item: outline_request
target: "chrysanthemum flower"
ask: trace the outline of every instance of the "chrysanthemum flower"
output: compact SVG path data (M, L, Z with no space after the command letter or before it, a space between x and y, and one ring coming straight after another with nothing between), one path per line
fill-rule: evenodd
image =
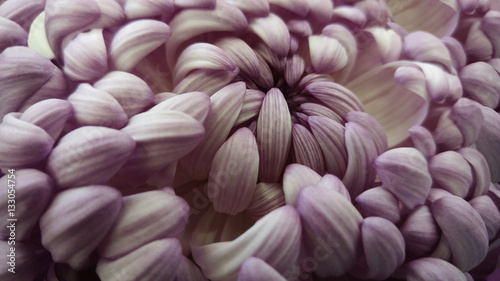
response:
M500 252L500 18L499 1L463 0L254 0L8 0L0 6L0 162L1 280L152 280L469 280L486 278L496 269ZM15 175L15 235L8 227L8 190ZM15 265L9 264L10 241L15 241ZM15 266L15 275L7 270Z

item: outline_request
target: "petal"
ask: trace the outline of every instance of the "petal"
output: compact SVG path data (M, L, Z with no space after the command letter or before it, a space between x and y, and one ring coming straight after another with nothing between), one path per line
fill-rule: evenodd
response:
M279 89L274 88L269 90L264 98L261 110L258 118L257 131L257 142L259 149L260 160L259 169L259 178L265 182L276 182L279 178L284 170L291 144L292 125L288 105L283 95Z
M270 11L269 2L270 1L264 0L256 0L251 2L235 0L222 0L235 6L242 11L242 12L251 16L263 17L268 15Z
M0 17L6 18L11 20L23 27L26 31L30 31L30 26L32 22L44 9L45 1L41 0L36 0L34 1L30 0L20 1L15 1L3 2L0 6Z
M303 74L304 73L305 65L304 59L303 59L300 55L296 54L286 60L285 71L284 76L286 81L289 86L293 86L294 85L299 81Z
M238 270L246 258L253 256L264 261L281 274L283 274L297 258L299 253L301 233L301 225L298 214L292 206L284 206L273 211L258 221L248 230L243 234L234 240L204 245L193 244L192 247L194 260L201 268L205 276L211 280L233 280L237 277Z
M246 209L250 203L252 197L254 193L258 177L259 157L257 143L253 134L248 128L241 128L232 135L219 149L215 155L211 168L208 181L208 196L217 212L226 213L233 215Z
M250 21L248 28L265 42L271 49L274 52L280 57L284 57L288 54L290 47L290 35L286 25L281 18L272 13L265 17L256 18Z
M99 256L103 258L114 260L126 255L151 242L167 238L180 238L183 232L187 222L189 214L189 207L183 199L167 192L158 190L131 195L124 197L121 211L109 233L99 246Z
M458 149L463 146L463 140L464 142L463 136L459 128L453 121L450 116L450 110L445 110L439 118L437 126L434 132L434 139L437 145L441 148L447 150L453 150Z
M309 1L305 0L292 1L280 0L269 0L270 4L287 10L303 17L307 15L309 11Z
M159 280L172 281L174 280L182 258L181 246L177 238L169 238L167 239L157 240L146 245L132 252L127 255L115 260L109 260L105 258L99 259L96 270L97 273L102 280L116 281L121 280L139 280L150 281Z
M28 122L19 119L19 113L12 113L5 116L2 123L0 123L0 141L2 144L0 147L0 167L5 168L27 167L36 164L45 158L50 152L55 141L50 135L41 128Z
M110 229L119 214L122 204L121 196L120 192L113 188L106 186L100 186L97 185L71 189L64 191L58 194L40 220L40 226L43 246L51 252L54 261L62 263L67 263L73 268L78 270L89 266L89 256Z
M237 127L251 120L255 119L259 115L262 105L265 94L259 90L247 89L245 95L242 107L237 120L235 122L234 127Z
M229 85L221 89L211 97L211 108L210 113L205 123L206 134L200 144L189 154L181 160L182 165L191 176L199 180L207 179L214 156L219 148L224 142L229 134L231 129L239 114L244 100L245 92L245 83L241 82L237 82Z
M71 103L65 100L57 99L46 99L31 106L21 115L20 119L35 125L43 129L55 140L57 140L65 125L67 120L73 115L73 109Z
M486 160L488 164L490 170L491 176L491 182L496 182L500 181L500 147L497 145L499 141L500 137L500 115L492 109L486 107L482 107L482 111L484 118L484 122L482 126L480 131L479 136L476 142L476 147L478 151L482 153Z
M368 114L360 111L354 111L346 114L345 119L349 122L355 123L359 125L370 134L370 139L372 139L377 151L377 155L381 154L386 151L387 151L388 147L387 142L387 137L383 129L376 119Z
M282 186L277 183L266 183L262 182L256 185L255 191L249 204L247 210L248 212L256 221L272 211L280 207L285 205L285 197Z
M135 75L126 72L118 71L110 72L93 84L94 88L108 93L116 99L123 109L127 116L129 118L143 111L153 104L154 100L154 95L147 83Z
M500 212L491 198L485 195L476 197L469 201L469 203L479 214L482 218L484 222L487 229L488 235L490 241L494 239L500 228Z
M328 22L331 18L333 13L333 5L334 5L332 1L324 0L309 0L309 16L315 21L316 21L321 24Z
M443 1L426 0L417 2L409 1L405 2L393 1L388 1L387 4L394 16L394 21L410 32L418 30L426 31L431 33L438 37L452 34L457 25L459 16L459 8L456 1ZM432 10L432 14L428 12Z
M359 226L362 220L361 216L354 206L339 193L332 189L318 188L309 186L302 189L298 195L297 204L297 210L300 216L303 227L306 244L307 254L319 256L320 251L327 252L318 261L316 272L320 277L333 276L340 276L352 268L356 264L357 245L360 238L360 231Z
M467 271L473 268L481 262L486 256L488 248L488 234L484 223L480 215L464 200L458 197L452 196L445 196L433 202L431 206L433 215L446 238L449 242L452 255L452 263L462 270Z
M198 91L203 92L210 96L214 95L214 93L227 86L236 78L239 73L239 68L234 71L227 71L223 70L215 71L200 70L196 70L186 76L172 91L180 94L189 92Z
M408 281L415 281L440 280L448 280L465 281L467 280L463 272L453 265L441 259L427 257L425 258L418 259L409 263L406 268Z
M107 51L103 35L103 31L100 29L95 29L87 32L81 33L66 46L63 51L64 67L64 72L70 79L75 81L90 80L100 77L107 72Z
M413 148L395 148L384 153L377 157L374 165L379 177L382 182L384 187L399 199L405 207L412 209L417 206L423 204L430 190L432 184L432 180L427 168L427 162L420 152Z
M45 26L45 10L44 12L39 13L33 21L29 30L28 39L27 44L29 48L38 52L49 59L53 59L56 57L48 41Z
M369 217L364 219L361 225L361 234L366 267L356 268L350 273L364 279L383 280L387 278L402 264L405 259L405 242L401 233L393 223L385 219L376 217Z
M416 208L409 214L405 222L400 228L402 234L405 240L406 250L411 257L424 257L432 253L439 241L440 237L440 231L432 215L430 207L424 205Z
M319 103L309 102L303 102L305 103L297 102L301 104L300 105L299 107L300 111L309 116L323 116L328 118L338 123L343 124L344 122L343 117L329 108Z
M449 51L453 66L456 70L457 71L461 70L466 64L467 57L465 53L465 51L462 45L458 40L454 38L449 36L446 36L441 38L441 40L445 45Z
M101 126L119 129L125 126L129 120L123 109L117 100L111 95L106 92L96 89L89 84L85 83L79 85L73 93L67 98L73 107L74 113L68 122L72 128L86 126Z
M305 165L311 168L319 174L324 174L325 169L324 164L323 154L320 146L316 140L311 132L305 127L299 124L294 124L292 128L292 142L294 155L296 163Z
M480 21L476 21L471 27L468 32L467 37L465 41L464 48L469 60L476 61L484 61L492 58L494 50L490 40L485 33L481 29Z
M468 65L463 68L460 74L460 78L464 88L465 96L478 102L483 105L494 109L498 105L500 98L500 75L491 66L484 62L477 62Z
M345 5L342 6L338 6L334 8L333 13L332 20L336 20L338 21L342 20L346 20L350 23L360 27L364 26L367 20L366 15L362 10L357 7L352 7Z
M200 270L189 258L185 257L181 257L182 261L181 262L180 268L177 270L176 281L205 281L207 280L203 275Z
M49 204L53 192L54 184L53 180L46 174L34 169L17 170L14 174L7 174L0 178L0 183L6 188L0 189L1 207L5 210L11 209L13 200L10 200L12 196L9 196L12 189L7 187L14 185L15 195L15 218L22 222L15 226L15 240L21 241L29 239L34 228L38 226L38 221L41 216ZM0 235L1 239L7 241L11 233L12 228L8 229L9 223L9 214L6 210L1 217L3 222L1 226Z
M313 35L308 38L312 67L316 73L332 73L341 69L347 65L348 59L346 50L338 40L324 36Z
M109 54L112 64L117 70L128 71L132 69L137 63L157 48L166 42L172 33L171 28L165 23L158 21L146 19L132 21L121 27L114 35L109 48Z
M216 0L174 0L175 7L178 8L191 8L191 9L195 8L199 8L210 9L214 8L216 4Z
M285 281L286 279L278 272L261 259L253 257L249 257L243 262L240 268L238 275L238 281L253 281L266 280Z
M468 163L459 153L452 151L446 151L433 156L428 163L428 169L434 182L436 183L442 188L448 191L452 194L460 197L465 198L469 192L469 187L473 181L473 177L470 165Z
M46 271L47 261L45 260L41 260L42 256L35 251L38 249L33 249L32 245L17 242L13 248L12 241L9 246L9 241L0 241L0 252L4 265L2 265L2 272L0 273L0 277L3 280L15 281L36 280L37 276ZM11 256L13 260L11 263ZM11 251L13 249L16 251ZM50 255L48 259L50 260Z
M209 114L211 105L209 96L202 92L193 92L189 93L178 95L158 104L149 110L151 111L155 111L172 110L176 111L183 112L197 120L199 122L203 124L206 120Z
M127 134L111 128L87 126L72 131L59 140L58 144L52 151L48 158L46 167L47 171L54 179L59 189L65 189L71 187L93 184L102 184L108 182L121 167L132 153L135 147L135 141Z
M231 57L236 65L240 70L241 73L248 76L248 77L255 78L259 77L260 72L259 61L255 53L249 45L244 41L238 38L232 37L225 37L218 40L213 44L223 50L225 53Z
M452 71L452 61L450 53L443 42L432 34L427 32L421 31L417 31L411 33L404 38L403 48L406 56L410 59L423 62L435 63L440 64L445 67L448 71Z
M410 137L415 148L421 153L428 159L435 155L437 150L435 142L431 132L426 128L422 126L412 126L409 130Z
M157 16L167 16L173 13L174 9L174 0L162 1L164 0L149 0L145 1L139 0L128 0L125 2L124 9L125 13L128 19L149 18L153 18Z
M500 28L500 11L490 10L482 17L481 22L481 28L485 34L486 34L494 48L494 56L498 57L500 54L500 37L496 31Z
M137 146L134 152L120 171L120 175L128 179L130 183L137 186L147 181L148 179L162 168L186 155L199 145L205 135L205 129L202 124L187 114L178 111L168 110L163 110L159 111L149 111L136 115L130 119L129 124L121 130L131 136L136 141Z
M0 17L0 53L4 51L7 48L13 46L26 46L28 39L28 34L20 25L15 22L5 18Z
M351 90L340 85L332 82L322 81L315 81L305 86L304 92L308 93L314 97L318 99L326 106L341 116L343 116L351 111L362 111L363 106L361 102L355 94Z
M455 103L451 109L450 113L450 117L454 122L461 132L464 140L463 146L469 146L475 142L478 136L481 129L481 124L483 123L484 119L480 105L466 98L461 98Z
M470 165L473 171L474 181L473 186L471 186L470 193L475 197L486 194L489 188L490 184L490 169L486 160L484 156L480 152L475 149L471 148L462 148L457 151Z
M360 206L360 210L361 210L364 217L379 217L384 218L394 223L398 223L400 219L400 215L399 202L395 196L388 191L382 187L377 187L366 190L355 198L356 203Z
M348 190L341 180L337 177L331 174L327 174L322 177L322 179L318 182L317 187L323 188L332 189L344 196L348 201L351 201L351 197L349 192Z
M296 202L300 189L306 186L314 186L318 184L322 177L313 170L306 166L298 164L291 164L286 167L283 177L283 188L285 196L286 204L289 205L296 206Z

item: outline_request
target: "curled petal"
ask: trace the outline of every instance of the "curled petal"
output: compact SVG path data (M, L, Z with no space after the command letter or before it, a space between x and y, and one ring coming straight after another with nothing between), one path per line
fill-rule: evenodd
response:
M430 190L432 184L432 180L427 168L427 161L418 150L411 148L395 148L384 153L377 157L374 165L379 177L382 182L384 187L398 198L406 208L412 209L417 206L423 204Z
M312 168L315 171L320 174L323 174L325 169L324 164L323 154L320 146L311 132L305 127L299 124L294 124L292 128L292 142L294 155L296 163L305 165Z
M362 217L352 204L339 193L332 189L320 188L308 186L300 190L297 202L297 210L300 216L303 226L306 244L305 245L307 253L315 257L318 262L316 273L320 276L324 277L329 276L340 276L352 268L356 264L357 246L360 236L360 225Z
M15 214L16 218L23 222L15 226L15 239L21 241L25 240L30 238L33 228L38 225L38 221L41 216L50 202L53 191L54 181L46 174L34 169L24 169L15 171L14 178L9 174L4 175L0 180L1 184L6 187L11 186L13 181L15 188ZM1 224L0 237L3 240L8 241L12 228L9 229L8 211L2 213L1 219L5 222ZM1 207L5 210L12 209L8 207L12 202L8 196L8 188L4 188L0 190Z
M282 186L277 183L266 183L262 182L256 185L255 191L253 195L247 210L252 217L256 220L261 218L275 209L285 205L285 197Z
M406 266L407 274L408 281L413 281L442 280L447 280L466 281L467 279L463 272L453 265L444 260L436 258L427 257L412 261Z
M500 213L493 200L488 196L485 195L476 197L469 201L469 203L479 214L482 218L484 222L487 229L488 235L490 241L494 239L500 228Z
M433 215L451 247L452 263L463 271L467 271L473 268L481 262L486 256L488 249L488 233L482 218L465 200L455 196L445 196L432 203L431 207Z
M180 238L186 225L189 214L189 207L185 201L181 198L162 190L157 190L137 194L124 197L121 211L109 233L99 246L99 257L113 260L125 255L153 241L168 238Z
M173 1L174 3L176 8L187 9L191 8L192 9L200 8L205 9L213 9L216 5L216 0L175 0Z
M316 73L332 73L341 69L347 65L348 59L346 50L338 40L324 36L313 35L308 38L311 60L312 65Z
M279 89L274 88L268 91L264 98L261 111L259 115L257 126L257 142L259 149L259 154L261 157L259 167L259 176L262 181L269 182L276 182L279 178L285 166L291 144L291 140L292 128L290 114L287 103L283 95Z
M65 100L57 99L46 99L31 106L21 115L20 119L35 125L43 129L55 140L57 140L65 125L67 120L73 115L73 109L71 103Z
M454 122L461 132L464 140L463 146L469 146L474 143L479 135L481 129L481 125L484 121L484 117L482 113L481 106L477 103L470 100L466 98L461 98L455 103L451 109L450 113L450 117Z
M221 49L228 55L232 58L237 67L239 68L241 73L250 77L255 78L259 77L260 72L259 61L255 53L251 47L244 41L238 38L232 37L226 37L228 38L223 38L215 42L214 44Z
M484 122L482 126L480 131L479 136L476 142L476 147L478 151L482 153L488 164L490 170L491 178L491 182L496 182L500 181L500 146L497 145L500 139L500 115L492 109L485 107L481 107L484 118Z
M474 198L475 197L486 194L489 188L490 184L490 169L487 162L485 158L480 152L475 149L471 148L462 148L457 151L470 165L472 169L474 178L473 186L471 186L470 192Z
M152 111L156 111L171 110L183 112L197 120L199 122L203 124L209 115L211 103L210 102L210 97L204 93L200 92L192 92L175 96L169 99L158 104L154 107L149 110Z
M41 128L28 122L19 119L20 113L10 113L5 116L2 123L0 123L0 141L2 144L0 147L0 167L5 168L27 167L37 163L44 159L50 152L55 141L48 133Z
M362 279L384 280L390 276L405 260L405 241L401 233L393 223L385 219L377 217L369 217L364 219L361 225L361 233L363 249L366 266L359 266L350 273L356 276L364 278Z
M299 253L301 233L301 225L299 217L294 208L290 206L283 206L271 212L256 222L253 226L240 236L232 241L222 242L204 245L192 244L193 258L201 268L205 276L211 280L235 280L238 273L238 270L246 258L253 256L264 261L281 274L287 271L291 265L296 261Z
M97 265L96 272L102 280L116 281L123 280L136 280L153 281L158 280L171 281L175 280L176 274L183 257L181 251L181 246L179 240L175 238L166 238L168 239L157 240L145 245L134 251L124 256L114 260L110 260L105 258L99 258Z
M249 24L249 29L262 39L271 49L274 52L281 57L285 57L288 53L290 49L290 35L286 25L281 18L271 13L267 17L263 18L256 18L252 20Z
M447 150L453 150L458 149L463 146L464 139L462 133L458 127L453 121L450 116L450 110L445 110L447 111L443 112L439 118L437 126L434 132L434 138L437 145Z
M340 6L336 7L333 11L332 19L337 20L346 20L353 24L357 25L355 26L363 27L367 21L367 17L365 13L360 9L356 7L351 7L346 5L344 6Z
M321 24L328 22L331 18L333 13L333 2L328 0L309 0L309 16L315 21L316 21Z
M92 184L102 184L108 182L121 167L132 153L135 147L135 141L127 134L117 130L103 127L85 126L72 131L59 140L57 145L52 151L48 158L46 167L47 171L54 179L58 187L61 189Z
M92 80L105 74L107 70L107 51L102 31L101 29L95 29L88 32L81 33L66 46L63 51L64 67L64 72L71 79L77 81Z
M245 92L245 83L241 82L237 82L229 85L221 89L211 97L211 109L205 124L206 133L203 139L197 147L188 155L181 159L182 165L191 176L199 180L207 179L209 174L210 168L213 158L220 146L224 143L240 112L244 100Z
M400 228L402 234L405 240L406 248L409 255L413 257L420 257L428 255L434 250L440 239L440 231L432 215L431 210L428 206L424 205L416 208L411 212L404 223Z
M319 103L309 102L303 102L305 103L301 103L299 107L301 111L309 116L323 116L335 121L340 124L342 124L345 122L342 116L335 112L331 109Z
M179 1L169 0L165 1L161 0L150 0L146 1L136 0L126 0L124 7L124 11L128 19L148 18L152 18L158 16L167 16L174 12L174 3Z
M284 76L286 81L289 86L293 86L294 85L299 81L303 74L304 73L305 65L304 59L300 56L301 55L296 54L291 57L292 58L287 58L285 67L285 71Z
M36 1L28 0L23 0L19 1L15 1L3 2L0 6L0 17L6 18L11 20L15 22L19 25L23 27L27 32L30 31L30 26L33 20L44 10L45 2L44 0L34 0Z
M409 130L410 137L415 148L421 153L428 159L435 155L437 150L435 142L431 132L423 126L412 126Z
M86 83L79 85L77 89L67 98L73 107L74 113L72 117L68 122L71 127L92 126L101 126L119 129L125 126L129 120L126 114L120 104L113 96L106 92L97 89Z
M246 209L250 203L255 190L258 176L259 158L257 143L253 134L248 128L241 128L232 135L219 149L215 155L211 168L208 181L208 196L211 200L216 211L233 215Z
M436 63L440 64L445 67L448 71L452 71L452 61L450 53L443 42L438 38L431 34L427 32L419 31L408 34L404 39L403 49L407 57L413 60L432 63Z
M121 106L128 117L129 118L143 111L153 104L154 100L154 95L147 83L135 75L126 72L118 71L110 72L93 84L94 88L108 93L116 99Z
M296 206L296 202L300 189L306 186L314 186L318 184L322 177L313 170L306 166L298 164L291 164L286 167L283 177L283 187L287 206L288 205Z
M388 191L382 187L377 187L366 190L355 198L356 203L359 205L362 212L365 217L370 217L372 216L384 218L394 223L398 223L400 219L399 200L398 202L397 198Z
M467 97L478 102L483 105L494 109L498 105L500 98L500 75L488 64L484 62L477 62L468 65L463 68L460 74L460 78L464 89L465 95Z
M290 1L282 0L269 0L269 3L272 5L283 8L289 11L298 15L302 16L302 17L307 15L309 11L309 1L307 0Z
M475 61L485 61L491 59L493 55L494 50L490 40L485 33L481 30L480 21L476 21L471 27L468 32L467 37L465 41L464 48L466 53L470 60Z
M13 46L26 46L28 39L28 34L20 25L13 21L2 17L0 17L0 53L2 52L7 48Z
M327 174L322 177L322 179L318 182L317 187L323 188L327 188L332 189L344 196L348 201L351 201L351 197L350 194L348 190L341 180L337 177L331 174Z
M238 276L238 281L253 281L266 280L285 281L286 279L278 272L264 261L258 258L252 257L248 257L242 264L239 271Z
M428 168L433 180L442 188L448 191L452 194L460 197L465 198L469 192L469 187L473 181L473 177L470 165L459 153L452 151L446 151L433 156L428 163Z
M154 20L145 19L141 20L135 20L121 27L114 35L109 48L109 53L110 59L113 65L117 70L128 71L132 69L138 62L158 47L166 42L172 33L171 29L166 23Z
M245 95L242 107L237 120L235 122L234 127L238 127L246 122L255 118L259 115L262 105L265 94L259 90L247 89Z
M449 51L453 66L457 71L461 70L466 64L467 57L465 53L465 51L462 45L458 40L454 38L449 36L446 36L441 38L441 40L445 45Z
M482 17L481 22L481 28L490 40L492 45L494 49L494 56L498 57L500 54L500 37L497 31L500 27L500 11L490 10Z
M358 111L348 112L345 118L348 122L352 122L358 124L370 134L370 139L372 139L377 151L377 155L381 154L386 151L387 151L388 147L387 142L387 137L383 129L376 119L368 114L364 112Z
M234 71L216 70L217 71L196 70L189 74L174 88L173 92L178 93L183 93L197 91L203 92L210 96L211 96L222 88L228 86L234 79L239 73L239 68Z
M27 44L29 48L34 50L38 52L46 57L50 59L54 59L56 57L48 42L45 26L45 11L40 13L33 21L29 30L28 39Z
M78 270L89 266L89 256L110 229L119 214L122 204L121 196L120 192L113 188L106 186L100 186L96 185L71 189L62 192L58 194L40 220L40 226L43 246L50 251L54 261L62 263L67 263L72 267Z
M15 245L9 245L9 241L2 241L0 243L0 255L2 255L2 260L5 265L2 265L2 272L0 273L0 277L3 280L15 281L36 280L38 274L45 274L41 272L46 272L48 263L47 260L51 260L49 255L48 259L43 257L46 253L41 254L36 253L38 249L34 249L31 245L16 241ZM12 263L10 262L11 256L14 260ZM10 250L15 248L15 251Z

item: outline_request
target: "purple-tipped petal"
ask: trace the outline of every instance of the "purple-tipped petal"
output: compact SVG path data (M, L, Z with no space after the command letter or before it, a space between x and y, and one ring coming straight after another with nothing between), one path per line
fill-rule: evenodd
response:
M121 211L117 218L115 223L106 237L99 246L99 257L113 260L125 255L153 241L168 238L180 238L183 232L187 222L189 214L189 207L185 201L179 197L164 191L157 190L137 194L124 197Z
M124 110L119 103L113 96L106 92L93 87L87 83L79 85L73 93L67 98L73 107L73 115L68 122L68 123L72 128L86 126L100 126L118 129L123 128L129 120Z
M239 271L237 281L257 281L264 280L283 281L287 280L278 272L264 261L258 258L252 257L248 257L242 264Z
M412 33L411 33L404 38L404 42L403 47L405 54L409 59L423 62L436 63L441 65L445 67L448 71L452 71L452 61L450 53L443 42L432 34L427 32L421 31L417 31Z
M96 271L101 280L117 281L126 280L135 280L154 281L158 280L167 281L174 281L183 257L179 240L175 238L166 238L168 239L157 240L143 246L127 255L114 260L110 260L105 258L100 258L98 261Z
M111 187L95 185L72 189L61 192L54 199L48 209L43 215L40 220L40 226L43 246L51 252L53 260L60 263L67 263L76 270L83 269L89 266L89 256L110 229L115 221L120 211L122 204L122 199L119 191Z
M294 208L290 206L283 206L271 212L258 221L249 229L235 240L204 245L192 244L192 248L194 260L201 268L205 276L211 280L235 280L237 276L239 268L246 258L253 256L264 261L281 274L287 271L296 260L299 254L301 233L301 223L298 215Z
M427 161L419 151L413 148L395 148L384 153L376 158L374 165L379 177L382 182L384 187L398 198L405 207L412 209L417 206L423 204L430 190L432 184L432 180L427 168Z
M141 19L130 22L119 29L114 35L109 48L109 54L112 64L117 70L128 71L130 70L142 59L157 48L166 42L172 33L171 28L166 24L160 21L145 19Z
M454 151L446 151L433 156L428 163L428 169L434 182L444 189L448 191L452 194L459 197L464 198L469 194L469 188L473 181L473 177L471 168L468 162L458 153Z
M41 161L50 153L55 140L45 131L41 128L28 122L19 119L21 113L10 113L5 116L2 123L0 123L0 143L3 143L0 147L0 168L18 168L31 166Z
M262 182L256 185L255 191L249 204L247 210L250 215L256 220L261 218L275 209L285 205L285 197L284 193L283 188L280 184L276 183L266 183Z
M259 178L265 182L276 182L284 169L290 148L291 144L292 125L288 105L283 95L279 89L275 88L268 91L264 98L260 114L259 113L257 128L257 142L259 149L259 154L261 158L259 164Z
M450 246L452 257L452 263L463 271L467 271L473 268L481 262L486 256L488 249L488 233L482 218L465 200L455 196L445 196L433 202L431 206L433 215L442 231L443 235L447 238Z
M427 257L412 261L406 265L407 277L407 281L417 281L440 280L468 281L466 277L462 271L450 263L441 259Z
M400 215L399 202L395 196L388 191L382 187L376 187L371 189L366 190L355 198L356 203L360 206L360 209L365 217L372 217L370 216L380 217L384 218L394 223L398 223L400 219Z
M440 239L440 231L432 215L431 210L428 206L424 205L416 208L409 214L405 222L400 228L400 230L405 240L406 248L409 255L413 257L422 257L430 254L434 250Z
M405 241L399 229L391 222L383 218L375 217L369 217L364 219L361 225L361 233L364 258L364 264L355 268L351 272L354 276L361 277L364 279L383 280L387 278L402 264L405 259Z
M189 93L178 95L160 103L149 110L152 111L156 111L171 110L183 112L192 117L202 124L205 122L209 114L211 105L209 96L202 92L193 92Z
M2 17L0 17L0 53L4 51L7 48L13 46L26 46L28 41L28 34L20 25L13 21Z
M482 153L488 164L490 170L491 178L491 182L500 182L500 146L498 145L500 138L500 115L495 111L491 109L486 107L481 107L484 118L484 122L482 126L477 140L475 144L478 151Z
M95 29L87 32L81 33L66 46L63 51L64 67L64 72L71 80L78 81L88 81L103 76L107 71L107 51L104 39L102 29Z
M409 130L410 137L415 148L427 158L425 159L429 159L436 154L437 149L436 144L433 137L431 132L426 128L422 126L412 126Z
M500 75L488 64L484 62L477 62L468 65L463 68L460 74L460 78L464 89L465 97L467 97L478 102L483 105L494 109L498 105L500 98Z
M322 151L320 146L311 132L305 127L299 124L294 124L292 128L292 143L294 155L296 163L302 164L311 168L319 174L324 174L325 167L323 155Z
M308 120L309 125L313 134L323 153L326 171L339 177L343 177L347 168L348 157L344 135L345 133L345 128L340 124L326 117L318 116L311 116Z
M47 171L54 179L59 189L66 189L72 187L94 184L102 184L111 179L127 160L132 153L136 145L134 139L125 133L112 129L103 127L85 126L72 131L59 140L57 145L52 151L48 158L46 167Z
M142 112L154 103L154 95L147 83L135 75L126 72L118 71L112 71L93 84L94 88L108 93L116 99L123 109L127 116L129 118L141 112Z
M265 95L266 94L258 90L246 89L245 95L242 107L237 119L235 122L234 127L238 127L248 121L254 119L259 115Z
M291 164L286 167L283 177L283 188L285 196L286 204L289 205L296 206L296 202L300 189L306 186L315 186L321 181L322 177L309 167L299 164Z
M229 85L221 89L211 97L211 107L209 115L205 123L206 134L200 144L189 154L181 160L182 165L190 175L196 179L201 180L207 179L213 158L220 146L224 143L240 112L244 100L245 92L245 83L241 82L237 82Z
M130 119L129 124L121 130L133 138L137 144L137 146L133 153L120 171L120 175L128 179L130 183L137 186L145 182L152 176L162 168L191 152L196 147L199 145L205 135L205 129L202 124L190 116L182 112L170 110L160 110L156 111L149 111L136 115Z
M357 248L358 241L360 238L360 225L362 217L353 205L339 193L332 189L320 188L310 186L302 188L299 193L297 201L297 210L300 216L304 231L305 246L308 255L319 255L322 251L321 259L315 259L319 262L315 272L321 277L342 275L355 266L356 262Z
M14 211L15 216L21 223L15 224L15 240L22 241L30 238L33 228L38 225L38 220L45 210L49 203L53 192L53 188L54 184L52 179L46 174L34 169L25 169L15 171L14 176L7 174L0 178L0 184L6 187L0 190L1 206L4 210L1 216L3 222L1 226L0 235L1 239L7 241L12 230L6 227L10 224L7 210L12 209L13 204L15 207ZM15 199L10 200L10 196L11 191L8 187L14 185L15 195Z
M341 69L347 65L348 59L346 50L338 40L324 36L315 35L308 37L308 40L312 66L316 74L317 73L332 73Z
M65 125L67 120L72 116L73 112L72 105L68 101L59 99L46 99L35 104L30 107L21 115L20 119L35 125L43 129L55 140L57 140Z
M149 0L145 1L139 0L126 0L124 7L124 11L128 19L153 18L157 16L168 16L173 13L174 9L174 0L166 0L168 1L160 0Z
M257 143L253 134L248 128L241 128L232 135L219 149L214 157L211 168L208 181L208 197L212 201L214 209L218 212L234 215L246 209L250 203L255 190L258 176L259 166L259 156Z
M482 218L484 222L487 229L489 240L492 241L496 236L500 228L500 213L497 207L494 202L489 196L484 195L476 197L469 201L469 203L479 214Z
M290 47L290 35L286 25L281 18L271 13L266 17L253 19L249 24L249 29L263 40L271 49L274 52L280 57L284 57L288 54Z
M462 148L457 151L470 165L472 169L474 178L473 185L470 189L470 193L474 197L486 194L489 188L490 184L490 169L487 162L485 158L480 152L475 149L471 148Z

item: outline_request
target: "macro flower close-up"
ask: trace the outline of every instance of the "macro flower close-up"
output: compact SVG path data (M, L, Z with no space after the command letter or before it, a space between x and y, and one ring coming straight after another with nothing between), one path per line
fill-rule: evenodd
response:
M500 281L500 0L7 0L0 3L0 280L18 281L357 281L361 280L424 281Z

